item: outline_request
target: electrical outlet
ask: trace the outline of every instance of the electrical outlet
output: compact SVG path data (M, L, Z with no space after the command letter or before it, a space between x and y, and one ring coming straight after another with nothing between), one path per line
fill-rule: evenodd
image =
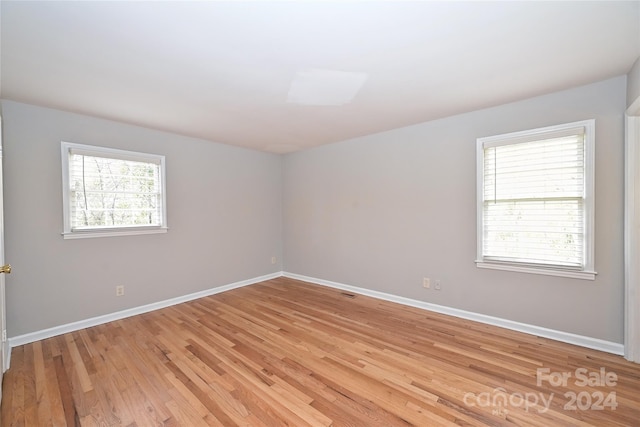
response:
M123 296L124 294L124 285L120 285L116 286L116 296Z
M423 278L423 288L429 289L430 287L430 279L428 278Z
M440 280L436 280L435 283L435 287L434 285L435 290L441 290L441 284Z
M277 260L277 259L274 255L271 259L271 263L274 264L276 264Z

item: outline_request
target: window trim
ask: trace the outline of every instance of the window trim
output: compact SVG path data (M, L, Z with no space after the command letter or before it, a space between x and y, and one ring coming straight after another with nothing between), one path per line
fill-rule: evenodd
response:
M94 146L61 141L62 186L63 200L63 230L62 235L64 239L73 239L135 235L164 233L168 231L167 221L166 188L165 156L98 146ZM144 226L100 227L78 230L73 230L71 226L69 174L69 156L72 150L76 151L89 156L99 156L155 163L160 166L160 176L162 192L162 225Z
M594 221L595 199L594 195L595 183L595 119L581 121L534 129L486 137L478 138L476 145L476 183L477 209L476 213L477 225L477 251L475 263L478 268L490 269L573 278L587 280L594 280L597 273L594 268ZM554 136L578 127L584 129L585 135L584 158L584 175L585 179L584 198L584 228L585 232L584 241L584 264L582 269L561 268L562 267L493 260L487 260L483 258L484 219L483 210L484 202L483 198L484 190L484 149L487 145L492 146L513 144L537 140Z

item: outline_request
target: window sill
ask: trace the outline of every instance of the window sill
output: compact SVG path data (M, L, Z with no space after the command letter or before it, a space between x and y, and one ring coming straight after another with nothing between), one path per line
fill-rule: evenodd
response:
M533 274L547 275L585 280L595 280L596 272L594 271L578 271L547 268L537 268L529 266L523 266L511 264L497 263L481 261L476 261L476 266L480 268L500 270Z
M105 237L128 236L135 235L156 234L167 233L168 229L167 227L159 227L161 228L141 229L123 229L119 230L115 229L105 230L92 230L82 231L66 232L62 233L63 239L75 239L94 238Z

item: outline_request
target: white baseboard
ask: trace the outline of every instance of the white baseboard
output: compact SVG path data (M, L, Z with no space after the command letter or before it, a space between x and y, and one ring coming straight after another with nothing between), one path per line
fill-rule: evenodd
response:
M405 305L487 324L559 341L618 355L624 355L624 345L599 339L522 323L444 306L412 299L344 284L306 276L287 272L283 272L283 276L294 279L343 290Z
M152 311L201 298L272 279L283 276L282 272L278 272L214 288L166 300L120 311L79 321L9 338L9 348L11 348L63 334L98 325Z
M624 355L624 345L603 340L550 329L448 307L358 287L287 272L278 272L178 297L79 321L9 338L8 343L8 355L5 366L10 367L11 348L63 334L156 310L189 301L284 276L290 278L343 290L422 309L505 328L538 336L602 351L618 355Z

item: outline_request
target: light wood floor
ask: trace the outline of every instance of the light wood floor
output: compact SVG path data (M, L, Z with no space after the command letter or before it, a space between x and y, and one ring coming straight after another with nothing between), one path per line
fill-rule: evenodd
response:
M557 425L640 426L640 367L616 356L425 311L284 278L280 278L153 312L14 348L10 369L5 375L0 421L2 426L213 426L303 426L307 425L360 426L518 425L551 426ZM546 375L536 375L540 367Z

